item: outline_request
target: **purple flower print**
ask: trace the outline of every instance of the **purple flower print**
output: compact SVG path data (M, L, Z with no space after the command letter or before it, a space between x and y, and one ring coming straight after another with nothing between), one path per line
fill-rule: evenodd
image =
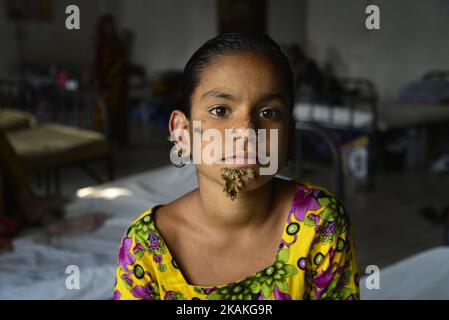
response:
M214 287L210 287L212 288L208 288L204 289L204 293L207 295L216 290L218 288Z
M154 295L154 289L151 283L148 284L144 286L137 286L132 290L130 292L133 296L139 299L148 300L154 300L153 293Z
M308 217L308 219L310 219L314 221L316 227L316 231L318 230L317 228L319 228L318 223L319 225L320 215L318 214L319 215L315 214L309 214Z
M334 221L330 222L329 222L326 227L324 227L317 225L315 229L316 232L320 233L322 232L324 237L326 237L332 234L332 235L336 233L335 232L336 222ZM309 217L311 216L310 214ZM318 218L319 220L319 217Z
M129 270L127 266L130 265L134 264L136 259L134 257L129 251L131 247L132 243L132 239L130 238L125 238L123 241L121 246L119 250L119 263L122 269L126 271L130 271Z
M176 293L173 291L167 291L165 295L164 300L177 300Z
M159 238L151 231L148 231L148 238L151 244L151 247L153 247L153 243L158 243Z
M319 196L320 191L315 189L306 190L303 186L297 186L297 194L294 198L292 205L292 211L294 212L295 218L299 221L303 221L306 215L308 210L317 210L321 207L317 200L318 194Z
M132 280L130 272L128 272L124 274L121 276L121 280L122 278L128 285L132 286L133 282L133 278Z
M158 264L162 262L162 256L158 254L156 254L153 256L153 260L157 263L158 263Z
M325 227L324 233L326 236L331 234L335 234L335 229L336 223L337 222L333 221L331 222L330 222L326 228Z
M116 289L113 293L113 300L120 300L121 296L121 293L117 290Z
M331 282L334 276L334 272L333 274L332 269L334 266L333 264L332 267L327 270L323 271L317 276L313 279L313 283L319 288L327 288L327 287Z
M133 253L135 253L140 250L145 250L145 248L141 243L137 243L134 247L133 249Z
M291 300L291 299L290 295L281 291L280 291L278 287L275 287L274 294L275 296L275 300Z
M165 293L164 300L177 300L176 292L174 291L168 290L167 291L163 285L162 288L163 289Z
M151 241L151 247L152 249L156 249L159 248L160 244L159 246L159 241L155 240Z
M313 279L313 283L314 283L316 287L314 289L316 297L319 299L325 290L329 285L332 281L334 277L334 274L333 269L338 266L338 264L333 262L335 252L332 248L329 253L329 261L330 265L329 268L323 271Z

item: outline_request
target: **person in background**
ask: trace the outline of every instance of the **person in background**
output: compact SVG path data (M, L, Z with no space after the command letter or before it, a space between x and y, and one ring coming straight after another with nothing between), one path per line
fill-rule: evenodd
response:
M94 43L94 50L92 60L89 68L88 85L91 90L100 94L103 98L108 108L111 139L121 145L126 144L128 139L128 117L126 97L127 93L126 75L127 67L127 49L116 30L115 22L113 17L109 15L104 15L100 19L97 25Z

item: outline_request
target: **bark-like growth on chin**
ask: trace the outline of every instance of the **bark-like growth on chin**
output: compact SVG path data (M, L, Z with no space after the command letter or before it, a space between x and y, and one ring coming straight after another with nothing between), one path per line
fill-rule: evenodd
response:
M232 201L236 198L238 193L246 188L244 181L242 180L242 176L247 175L251 179L255 179L255 169L251 167L249 168L240 169L222 168L221 171L221 177L225 183L225 187L223 191L227 197L229 197Z

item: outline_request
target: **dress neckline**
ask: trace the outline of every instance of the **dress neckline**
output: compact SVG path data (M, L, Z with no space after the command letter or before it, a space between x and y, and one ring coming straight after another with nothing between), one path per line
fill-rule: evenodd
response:
M157 210L165 205L157 205L151 208L149 213L151 216L151 222L158 236L164 245L166 249L166 253L170 260L174 260L177 265L177 272L185 285L192 287L201 288L219 288L227 286L233 284L238 283L252 277L258 273L264 271L268 268L275 264L281 250L286 239L285 238L287 228L289 224L290 217L294 208L294 204L300 190L299 183L295 181L295 190L293 198L291 202L289 211L283 225L282 234L276 249L277 251L273 262L269 265L262 269L247 276L232 282L229 282L218 285L198 285L190 284L184 274L176 260L172 254L167 243L161 234L155 222L155 215Z

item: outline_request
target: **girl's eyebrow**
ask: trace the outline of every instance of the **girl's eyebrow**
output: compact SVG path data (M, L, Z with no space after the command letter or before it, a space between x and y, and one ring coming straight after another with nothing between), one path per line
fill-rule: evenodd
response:
M275 92L273 93L269 93L262 96L259 101L260 103L264 103L269 102L274 100L278 100L282 102L282 103L286 103L287 101L287 100L284 94Z
M233 101L237 101L236 97L228 93L222 92L214 89L204 93L201 97L201 99L210 97L221 98Z
M202 95L200 99L204 99L210 97L221 98L233 101L237 101L237 98L231 94L220 91L219 91L215 89L208 91ZM278 100L285 104L287 100L284 94L277 92L271 92L273 93L269 93L262 95L263 96L259 99L259 103L266 103L274 100Z

